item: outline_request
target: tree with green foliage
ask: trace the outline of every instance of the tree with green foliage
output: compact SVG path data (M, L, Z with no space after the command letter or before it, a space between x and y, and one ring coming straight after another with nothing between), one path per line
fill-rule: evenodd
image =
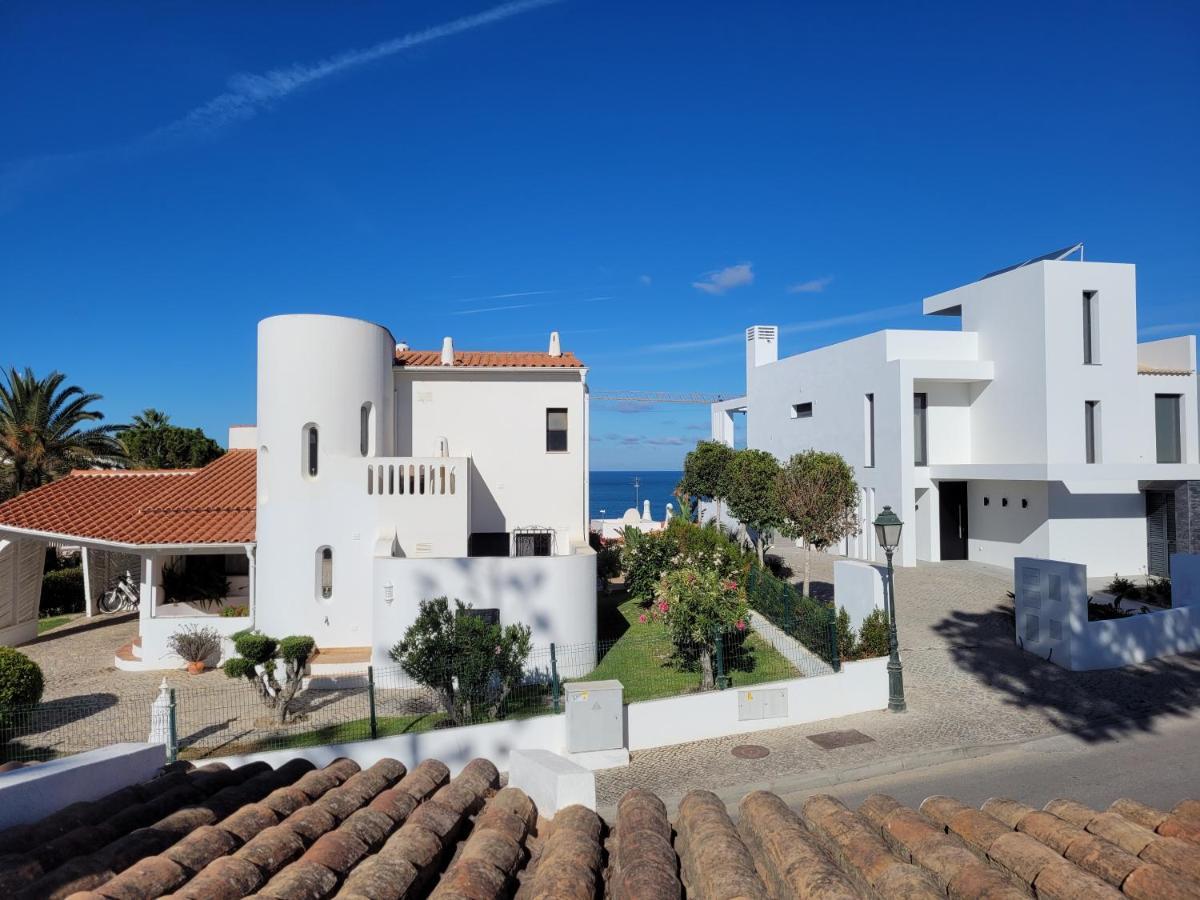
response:
M87 425L103 419L103 414L92 406L103 397L73 385L64 387L65 375L56 371L43 378L38 378L30 368L20 371L12 367L4 375L4 382L0 384L0 496L13 496L47 483L77 468L103 468L122 467L126 462L126 452L115 436L119 425Z
M421 601L416 619L388 654L413 678L437 694L446 714L455 726L494 720L501 716L506 699L524 678L524 668L531 649L531 628L520 623L503 626L488 621L473 610L471 606L456 599L453 610L445 596Z
M736 451L724 443L714 440L699 441L695 448L686 454L683 466L683 475L677 487L676 494L682 498L693 498L716 503L719 517L720 505L725 493L725 478Z
M860 627L855 653L858 658L874 658L888 655L890 651L890 629L886 614L883 609L875 609L865 617Z
M692 658L698 661L701 674L701 690L711 690L714 686L713 658L718 635L731 631L746 631L749 611L744 588L739 581L722 577L713 569L671 568L662 577L657 592L657 598L650 608L650 615L665 624L675 646L677 655L685 659Z
M814 550L824 550L846 537L856 534L860 530L857 515L858 489L853 470L839 453L808 449L791 457L778 476L777 491L779 502L787 519L789 533L804 540L805 556L802 593L808 597L810 590L811 556Z
M224 670L227 677L235 679L244 678L254 686L264 704L275 713L280 724L285 723L295 697L300 689L307 664L316 648L314 638L307 636L290 636L278 640L255 630L243 630L232 635L237 656L225 661ZM279 682L276 676L279 661L283 664L284 683Z
M153 408L148 408L134 417L133 421L120 435L131 462L138 468L161 469L200 468L222 455L225 450L199 428L183 428L172 425L168 415Z
M746 528L753 532L753 545L760 564L765 563L765 554L774 533L788 525L778 495L779 464L772 454L764 450L744 449L735 452L726 472L725 481L725 501L731 514Z

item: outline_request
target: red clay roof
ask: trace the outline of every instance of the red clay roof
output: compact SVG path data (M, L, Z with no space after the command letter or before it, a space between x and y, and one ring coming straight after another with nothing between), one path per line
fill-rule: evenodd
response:
M199 470L108 471L78 470L66 477L0 504L0 526L129 544L203 544L246 543L255 541L256 463L254 450L233 450Z
M519 368L581 368L585 365L573 353L563 352L561 356L552 356L546 352L518 351L456 351L454 355L454 367ZM395 353L395 365L402 367L441 367L441 352L436 350L403 350Z

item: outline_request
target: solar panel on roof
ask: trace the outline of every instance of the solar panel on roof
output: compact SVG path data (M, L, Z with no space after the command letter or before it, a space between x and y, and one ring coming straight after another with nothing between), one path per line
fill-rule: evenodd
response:
M1063 260L1077 252L1081 262L1083 257L1083 243L1081 242L1070 246L1041 255L1023 262L1005 267L982 276L982 280L1042 261L1052 261Z

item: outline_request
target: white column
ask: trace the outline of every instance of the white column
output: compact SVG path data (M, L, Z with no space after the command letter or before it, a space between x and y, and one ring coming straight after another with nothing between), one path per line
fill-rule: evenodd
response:
M247 545L245 551L248 558L248 611L251 624L255 623L256 604L255 600L256 596L256 545Z
M84 546L81 549L81 566L82 568L85 599L85 614L87 618L93 617L95 613L91 577L91 564L88 547Z

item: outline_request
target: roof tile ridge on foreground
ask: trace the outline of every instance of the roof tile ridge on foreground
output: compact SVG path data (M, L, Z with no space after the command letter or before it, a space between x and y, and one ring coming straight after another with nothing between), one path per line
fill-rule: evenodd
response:
M991 798L980 810L948 797L932 795L915 810L879 793L852 809L830 795L811 796L795 810L774 794L757 790L742 799L735 820L711 791L692 791L683 798L674 824L656 795L635 787L621 798L611 830L592 810L571 805L546 822L524 791L501 785L495 765L475 758L454 779L438 760L426 760L411 770L387 757L364 769L345 757L318 769L298 757L273 770L262 761L241 766L172 764L158 777L94 801L73 804L41 821L0 831L0 890L14 898L222 900L226 898L397 900L414 897L537 900L680 900L807 898L1099 898L1200 898L1200 800L1183 800L1168 812L1122 798L1102 812L1068 800L1054 799L1041 811L1008 799Z

